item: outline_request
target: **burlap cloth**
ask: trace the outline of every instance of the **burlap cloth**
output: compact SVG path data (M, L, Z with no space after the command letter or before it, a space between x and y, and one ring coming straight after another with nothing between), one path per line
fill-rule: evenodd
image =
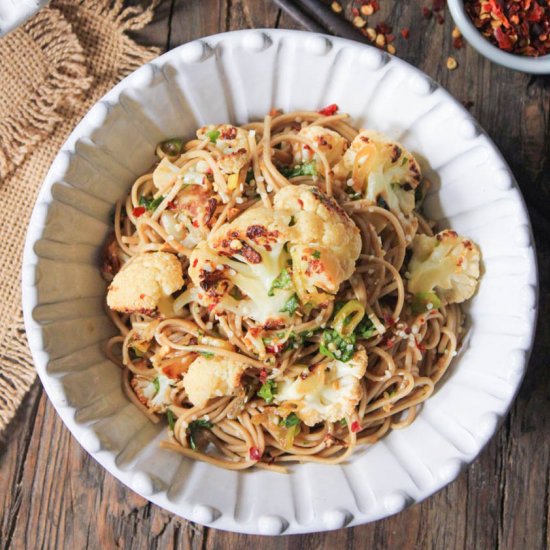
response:
M37 193L54 157L72 129L91 106L120 79L158 54L157 49L140 47L126 35L125 31L143 28L151 19L155 2L146 7L123 8L122 0L53 0L49 5L23 26L0 40L0 202L2 209L0 256L0 432L7 426L36 375L25 336L21 310L20 266L27 225Z

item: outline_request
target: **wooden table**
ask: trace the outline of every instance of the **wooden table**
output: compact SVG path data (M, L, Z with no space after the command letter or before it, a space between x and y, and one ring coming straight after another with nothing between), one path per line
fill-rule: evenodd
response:
M144 548L286 548L455 549L486 549L493 548L535 550L550 546L549 518L550 350L549 282L550 266L550 192L550 110L549 79L519 74L490 64L469 47L457 51L452 49L450 15L443 26L423 17L420 8L431 0L378 0L383 9L371 22L385 20L395 27L397 54L433 77L462 102L473 102L472 112L495 141L515 172L530 208L537 239L541 280L540 319L535 347L525 381L507 419L481 455L454 483L423 503L383 521L351 529L313 535L273 538L249 537L206 528L179 519L142 499L105 472L72 438L36 382L0 445L0 544L1 548L51 549ZM171 48L193 39L222 31L252 27L298 28L267 0L166 0L159 6L154 23L135 37L139 42ZM446 67L447 55L455 55L460 67L451 73ZM398 35L403 26L411 28L408 42Z

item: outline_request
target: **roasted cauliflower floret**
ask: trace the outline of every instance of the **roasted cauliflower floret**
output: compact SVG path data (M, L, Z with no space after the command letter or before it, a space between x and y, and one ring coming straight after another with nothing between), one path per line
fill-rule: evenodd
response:
M164 413L172 403L171 393L174 388L170 379L162 374L158 374L154 379L139 375L134 375L131 380L130 384L139 400L146 407L152 412L157 413Z
M218 204L217 200L208 189L195 185L184 186L167 209L161 213L160 222L169 235L188 248L192 248L207 236L214 219L214 215Z
M290 299L294 291L290 285L279 284L276 289L272 289L274 282L287 266L291 255L284 249L291 236L291 214L261 207L248 210L231 223L225 224L210 236L207 243L201 243L191 254L189 274L194 284L198 289L198 300L219 314L225 310L253 318L259 322L275 326L286 323L290 318L289 313L284 311L286 302Z
M331 167L340 161L348 145L347 140L338 133L325 127L312 125L304 128L299 131L298 135L312 142L317 149L324 154L328 162ZM297 142L293 142L292 146L295 163L305 163L315 161L318 173L322 173L323 167L317 154L309 145Z
M181 288L184 282L181 263L175 255L164 252L153 252L139 255L126 264L117 274L109 287L107 298L107 303L110 308L117 311L129 313L138 312L151 314L160 306L162 301Z
M221 171L227 174L231 174L238 173L242 168L248 164L251 158L248 141L248 131L228 124L210 125L200 128L197 132L197 136L199 140L208 141L212 143L220 154L217 160L218 165Z
M380 133L368 130L363 130L355 138L346 152L341 162L334 168L335 176L348 184L351 183L354 190L361 193L364 198L379 206L387 208L398 217L410 241L417 230L418 222L415 217L411 215L415 206L415 191L421 180L421 173L419 165L411 153L406 150L400 143L390 141Z
M312 426L324 420L334 422L352 414L362 396L361 379L365 375L367 364L367 354L362 347L354 355L347 363L336 360L317 365L312 369L304 368L304 372L293 381L284 381L277 384L277 392L275 398L275 402L280 405L290 401L296 408L296 414L306 425Z
M208 163L202 159L198 159L195 163L190 166L186 163L184 168L179 167L166 158L163 158L156 167L153 173L153 183L158 190L163 192L173 185L177 181L183 185L191 185L205 187L207 184L207 180L212 171Z
M189 399L194 406L202 407L207 403L209 399L222 396L230 395L240 386L240 382L243 372L248 368L246 364L238 362L222 357L207 358L199 355L191 364L188 371L184 376L183 385Z
M304 304L320 305L333 299L342 281L351 276L361 248L361 240L358 228L337 203L312 186L287 186L275 194L273 210L261 207L248 210L232 222L223 226L194 250L191 256L189 274L198 291L198 301L218 313L226 310L255 319L268 329L286 324L294 314L299 304L298 299Z
M415 294L435 291L445 303L460 303L470 298L475 293L480 273L480 253L478 247L471 241L450 230L445 230L432 237L418 234L414 239L412 247L413 253L408 268L408 291Z
M355 262L360 253L362 244L359 229L343 209L333 199L326 196L315 186L300 185L283 187L275 196L274 205L277 210L285 210L293 213L294 224L292 228L293 237L288 246L292 259L294 285L302 302L320 303L327 300L325 293L319 293L315 288L319 288L332 295L338 291L340 284L351 276L355 268Z

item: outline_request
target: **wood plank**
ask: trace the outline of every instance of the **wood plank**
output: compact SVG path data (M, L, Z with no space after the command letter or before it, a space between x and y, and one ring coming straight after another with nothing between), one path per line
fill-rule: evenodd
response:
M505 423L480 456L456 481L429 499L393 517L373 524L327 533L278 538L250 537L204 528L179 519L149 503L120 484L83 451L62 424L38 384L34 386L0 444L0 548L132 548L239 549L243 547L270 549L434 548L463 549L477 548L530 549L550 547L549 521L549 449L548 440L550 371L546 363L550 353L550 247L545 230L545 214L550 207L549 132L550 97L547 79L530 77L491 65L470 48L452 51L450 34L453 25L448 16L444 26L423 17L420 8L429 2L381 2L382 10L369 24L386 19L393 24L396 36L403 27L411 28L408 42L398 36L395 42L399 56L424 70L460 100L475 102L471 110L508 159L539 221L538 252L542 281L540 323L535 348L524 384ZM265 0L165 0L159 7L153 24L135 35L143 43L172 47L205 35L236 28L269 27L296 28L295 23ZM445 68L446 56L452 54L459 61L459 68L451 73ZM349 18L352 1L345 3Z

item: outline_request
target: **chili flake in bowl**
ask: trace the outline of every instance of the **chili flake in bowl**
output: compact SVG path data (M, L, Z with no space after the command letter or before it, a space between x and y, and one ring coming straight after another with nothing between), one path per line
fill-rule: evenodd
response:
M455 22L465 39L480 53L495 63L517 70L529 73L550 74L550 0L448 0L449 8Z

